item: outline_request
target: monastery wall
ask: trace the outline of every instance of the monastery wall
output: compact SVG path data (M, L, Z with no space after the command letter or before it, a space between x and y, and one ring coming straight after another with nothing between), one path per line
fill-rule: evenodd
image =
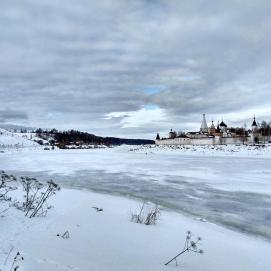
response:
M215 144L215 138L202 138L198 139L188 138L176 138L174 139L169 139L157 140L154 142L158 145L211 145Z
M241 144L250 143L251 139L250 137L221 137L220 140L220 144Z
M169 139L157 140L154 142L158 145L218 145L235 144L252 143L250 137L245 137L247 138L241 137L223 137L215 136L217 137L203 138L181 138Z

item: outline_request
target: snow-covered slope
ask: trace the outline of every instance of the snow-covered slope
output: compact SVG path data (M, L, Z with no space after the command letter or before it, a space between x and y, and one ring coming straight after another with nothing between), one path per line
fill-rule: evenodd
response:
M270 270L271 260L271 247L269 242L255 238L249 238L243 234L234 232L217 226L211 223L193 219L162 209L157 225L149 226L134 223L130 221L131 212L138 211L142 203L127 199L84 191L63 189L49 202L55 207L49 211L48 216L29 219L22 213L14 208L10 208L1 218L0 245L0 268L5 271L10 269L13 258L19 250L25 261L18 262L19 270L36 271L89 271L196 271L263 271ZM191 230L196 236L201 236L202 240L200 248L204 250L204 255L199 255L191 252L182 255L178 260L179 266L175 266L175 262L165 267L165 263L174 256L183 248L184 238L187 230ZM62 233L69 231L70 238L66 239L56 236ZM97 206L103 208L103 212L96 212L91 206Z
M16 148L31 147L38 146L38 144L30 140L19 135L5 130L0 128L0 149L7 148Z

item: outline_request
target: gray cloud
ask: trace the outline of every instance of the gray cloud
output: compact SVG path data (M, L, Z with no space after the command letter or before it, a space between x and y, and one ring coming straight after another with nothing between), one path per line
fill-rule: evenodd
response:
M271 35L271 2L265 0L253 1L229 0L221 1L193 0L153 1L105 0L99 1L77 0L48 0L42 3L33 0L0 2L0 48L1 54L0 77L0 108L12 108L27 113L28 118L15 118L11 120L23 121L32 126L67 128L77 128L107 135L148 136L158 130L164 131L172 127L191 127L203 112L215 117L235 113L243 116L240 122L247 120L246 112L258 114L263 118L271 118L270 111L262 112L261 108L269 106L271 95L270 87L271 53L270 49ZM105 119L104 116L112 112L136 112L149 105L155 105L165 110L168 118L166 122L144 125L132 128L122 128L121 122L123 118ZM0 121L10 121L10 116L1 114ZM148 92L150 87L158 91Z
M9 109L3 109L5 110L0 110L0 122L17 121L23 121L28 119L28 114L22 111L13 110Z

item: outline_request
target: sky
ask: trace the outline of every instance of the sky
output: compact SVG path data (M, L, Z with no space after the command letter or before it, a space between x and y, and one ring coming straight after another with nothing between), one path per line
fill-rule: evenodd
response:
M40 0L11 0L0 1L0 123L5 124L9 123L34 127L65 129L77 129L101 135L140 138L154 138L159 131L164 136L171 128L178 131L199 130L202 113L206 113L207 122L222 120L230 125L237 126L250 125L255 114L258 121L271 119L271 1L267 0L159 0Z

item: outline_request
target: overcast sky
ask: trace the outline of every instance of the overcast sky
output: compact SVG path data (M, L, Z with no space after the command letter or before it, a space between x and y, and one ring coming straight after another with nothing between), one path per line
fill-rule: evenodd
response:
M128 137L153 138L157 132L165 133L171 128L178 130L190 130L199 129L202 113L206 113L207 121L222 119L229 124L236 125L250 124L254 113L259 120L271 120L271 0L265 0L208 0L204 1L200 0L132 0L10 0L0 1L0 123L11 123L37 127L54 127L60 129L80 129L100 135L110 135Z

